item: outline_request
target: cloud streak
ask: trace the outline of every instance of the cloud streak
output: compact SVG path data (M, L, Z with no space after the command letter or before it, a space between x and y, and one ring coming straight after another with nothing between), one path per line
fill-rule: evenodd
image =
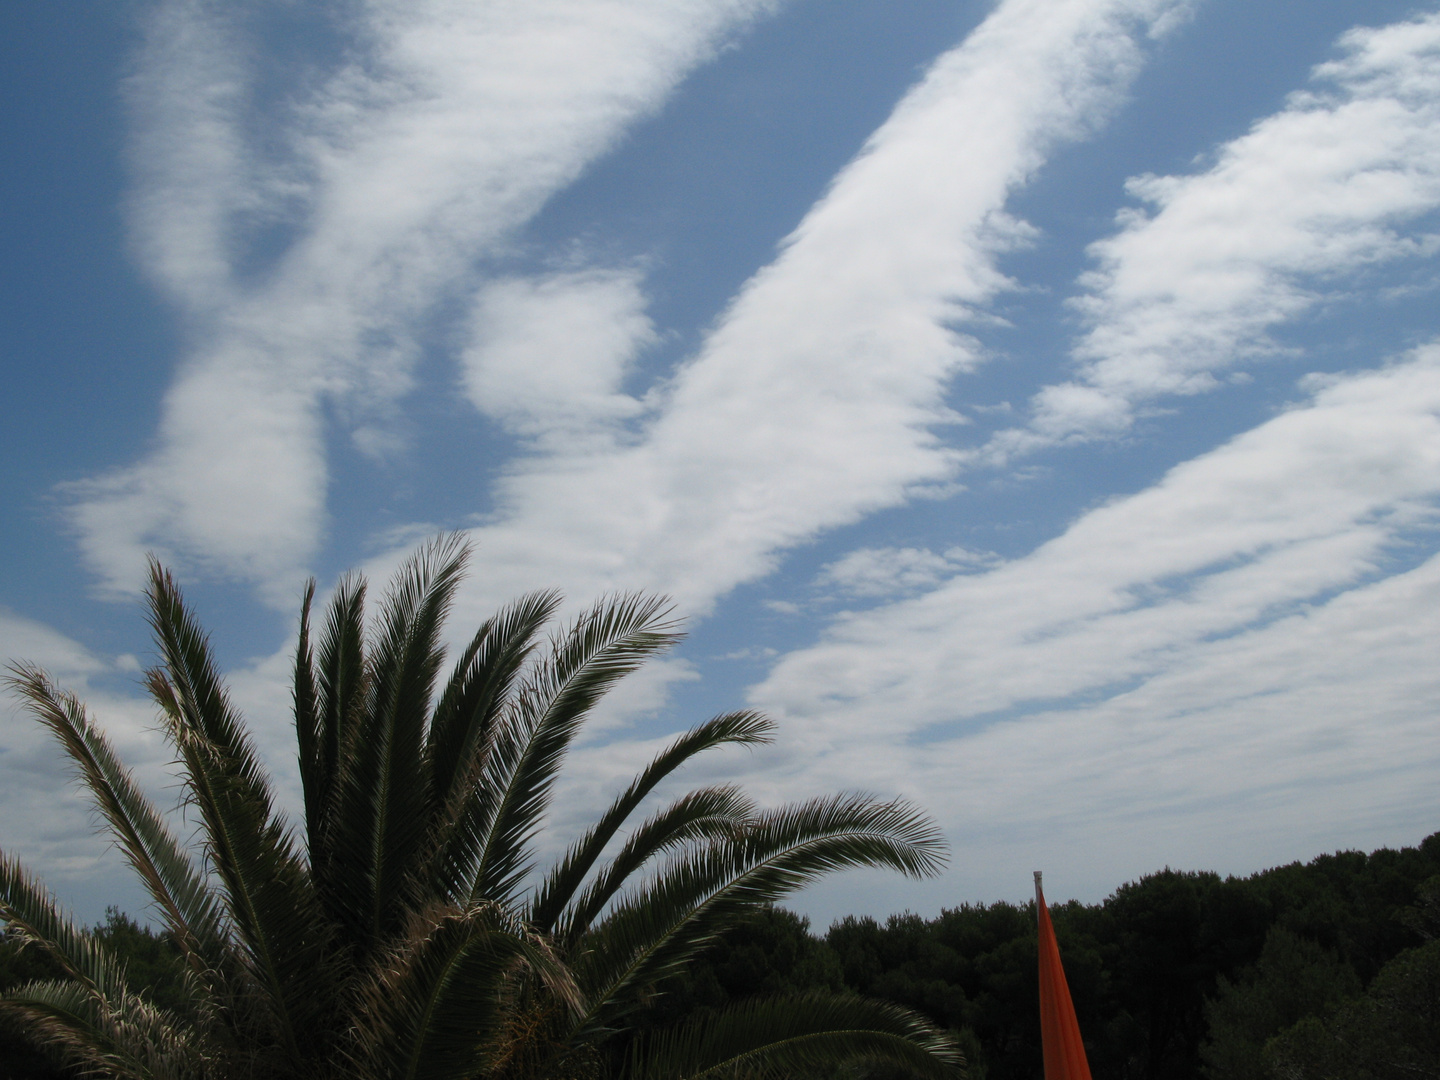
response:
M147 268L179 309L192 347L165 401L156 450L139 465L69 487L84 553L109 589L134 590L147 546L176 562L252 581L273 598L286 599L323 533L327 477L323 405L333 407L363 450L387 450L386 413L408 391L424 328L436 305L474 279L477 261L497 255L554 192L572 181L635 121L656 111L679 81L741 28L779 6L770 0L558 0L478 5L447 0L361 4L359 23L344 28L346 59L329 72L302 71L278 103L262 102L254 36L232 5L173 0L155 11L130 95L139 128L133 156L139 181L132 211L136 246ZM251 134L261 124L269 143Z
M1123 683L1155 673L1175 650L1239 631L1334 590L1351 587L1378 570L1390 545L1432 518L1431 500L1440 492L1440 347L1431 345L1403 365L1323 383L1311 401L1174 470L1151 489L1090 512L1031 554L984 573L960 575L918 599L840 618L826 643L785 658L757 694L793 714L840 715L867 702L887 702L912 730ZM935 662L892 668L883 658L906 655L923 635Z
M1275 354L1279 347L1266 334L1272 326L1294 320L1325 298L1354 287L1352 273L1366 267L1434 254L1439 237L1414 234L1411 225L1440 206L1440 14L1375 29L1357 27L1340 38L1340 57L1313 70L1312 88L1292 94L1284 110L1255 124L1250 132L1218 149L1213 166L1197 176L1136 176L1126 189L1150 208L1122 211L1120 232L1090 248L1098 267L1080 279L1086 291L1073 302L1089 326L1074 350L1077 378L1043 388L1033 399L1029 425L999 434L986 449L993 460L1061 442L1116 436L1128 430L1137 409L1161 396L1204 392L1217 386L1229 368Z
M1440 488L1440 344L1382 370L1315 382L1306 402L1171 472L1157 486L1088 513L1031 554L982 573L959 574L922 596L839 618L818 644L784 656L750 698L781 718L800 758L791 767L815 784L863 774L879 787L930 792L948 826L972 844L1004 834L1070 861L1063 836L1080 843L1113 874L1125 846L1171 860L1223 857L1220 867L1278 850L1277 839L1333 829L1348 804L1352 829L1413 819L1418 807L1434 805L1433 770L1440 760L1429 718L1440 706L1440 683L1426 659L1440 628L1431 606L1440 588L1440 558L1404 571L1409 539L1434 527ZM1406 795L1375 799L1377 783ZM1227 853L1220 841L1238 834L1245 840Z
M644 419L616 431L614 449L568 453L561 448L516 461L496 488L497 511L473 533L491 575L467 601L477 614L525 584L558 583L579 597L616 587L643 587L671 594L686 612L703 613L730 589L773 570L782 551L827 530L896 504L952 477L957 459L933 428L958 421L942 404L948 380L980 362L976 346L955 328L1011 283L996 269L996 259L1029 236L1028 227L1005 214L1004 205L1060 144L1087 136L1114 110L1144 59L1146 40L1187 8L1168 0L1007 0L961 44L938 59L785 241L777 258L748 281L691 359L642 401ZM611 354L603 348L594 362L611 372Z

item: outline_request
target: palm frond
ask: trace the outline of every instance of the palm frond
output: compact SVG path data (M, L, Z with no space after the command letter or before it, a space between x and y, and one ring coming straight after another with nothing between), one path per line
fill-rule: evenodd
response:
M303 596L293 676L292 699L297 741L297 753L303 793L307 836L317 835L321 831L328 786L324 759L320 749L323 737L323 724L310 629L311 611L317 583L312 577L307 583Z
M201 816L208 859L222 882L229 918L239 936L254 979L268 994L279 1041L298 1058L301 1032L313 1027L323 996L318 990L328 979L325 962L328 946L326 926L306 868L297 852L284 818L273 810L268 781L219 677L206 638L185 607L175 582L158 564L151 563L150 617L166 668L149 672L147 683L169 722L168 731L184 765L188 794Z
M483 624L459 660L433 712L426 749L432 804L429 816L435 830L430 870L426 873L430 895L462 902L467 899L484 842L483 826L494 807L480 783L501 711L508 705L517 678L534 649L535 639L561 603L558 592L534 592L507 606Z
M31 1042L77 1072L122 1080L204 1080L210 1064L203 1035L176 1025L173 1018L133 995L114 1000L106 999L84 984L64 980L28 983L0 993L0 1015L8 1014L23 1020Z
M483 745L500 708L506 703L526 659L532 654L536 638L561 604L561 595L552 589L530 593L502 609L482 625L459 660L435 707L426 749L432 776L432 788L437 804L451 800L479 746Z
M33 713L53 733L73 762L125 857L145 885L173 937L194 970L212 977L228 968L225 930L221 905L190 858L85 712L83 705L71 694L59 692L39 668L17 664L6 681L27 700Z
M104 1015L104 1001L91 989L79 983L64 981L31 982L0 993L0 1013L23 1020L29 1042L56 1060L58 1064L85 1074L113 1077L117 1080L152 1080L152 1074L143 1061L136 1059L114 1041Z
M562 1009L573 1012L580 1004L569 975L544 943L496 905L482 904L461 912L424 913L414 921L412 933L374 966L374 976L359 992L354 1063L360 1076L405 1080L467 1080L483 1068L509 1018L518 984L534 977Z
M646 888L621 900L584 939L588 952L580 961L584 985L593 989L588 1027L615 1009L624 1007L625 991L665 979L718 935L728 921L757 906L774 902L830 872L857 867L890 868L915 877L933 874L943 865L944 840L929 819L902 801L878 802L861 795L839 795L784 807L762 814L733 838L721 839L674 857Z
M725 785L690 792L653 815L638 827L612 859L600 871L565 911L556 930L557 940L572 948L603 909L632 876L657 856L691 842L732 837L749 824L756 812L755 804L735 786Z
M349 730L364 707L368 684L364 647L364 610L367 586L363 577L349 573L340 579L329 602L316 660L317 735L311 767L301 774L306 787L307 808L313 799L318 809L317 821L306 823L313 867L319 865L328 853L329 828L337 813L335 783L343 747L349 738Z
M27 942L33 942L50 954L70 976L104 997L119 998L129 994L122 967L105 944L92 933L67 917L49 893L14 860L0 852L0 920L6 923Z
M632 672L648 657L674 644L679 637L669 620L669 602L656 597L630 596L600 601L579 618L538 665L521 690L514 710L506 717L489 758L485 783L497 795L470 897L508 901L528 870L528 844L543 822L554 780L569 746L592 707L617 680Z
M728 744L753 745L769 742L774 723L755 711L740 711L716 717L682 735L656 757L615 800L588 833L574 844L547 877L531 906L530 921L541 930L550 931L612 838L643 800L659 783L692 758L706 750Z
M626 1080L693 1080L744 1077L748 1080L833 1075L836 1066L854 1060L884 1064L929 1080L953 1080L963 1072L964 1059L950 1039L918 1014L892 1004L842 994L814 993L752 999L636 1041L625 1070Z
M315 583L305 588L294 667L293 701L309 859L300 850L198 626L171 576L153 561L147 599L162 663L147 678L183 771L186 799L199 815L203 862L178 842L80 705L33 667L13 667L10 682L58 738L186 955L185 992L173 1016L133 992L105 943L67 918L38 883L0 853L0 919L53 955L70 978L0 994L0 1013L24 1017L28 1030L83 1072L130 1080L317 1078L344 1070L356 1080L521 1080L597 1076L616 1021L743 914L836 869L875 865L923 875L938 866L942 845L932 825L906 805L847 795L759 813L735 786L701 787L632 824L660 784L696 755L719 745L768 742L770 722L752 711L723 715L675 739L622 790L523 906L518 897L564 756L596 702L617 680L678 639L663 600L633 595L600 600L538 650L535 640L560 605L556 593L534 593L503 609L477 631L434 698L444 659L441 631L468 556L455 535L430 544L400 570L367 634L363 577L341 578L319 627L312 623ZM811 997L756 1003L650 1038L630 1063L636 1080L806 1071L856 1053L934 1077L946 1051L913 1016L848 999Z
M429 778L423 757L432 691L445 656L439 635L469 554L457 534L429 544L399 570L385 599L367 664L368 684L365 706L351 722L338 776L340 809L329 834L337 864L347 869L345 881L331 883L339 892L334 899L343 906L352 943L364 950L376 948L402 924L414 865L432 829L427 818Z

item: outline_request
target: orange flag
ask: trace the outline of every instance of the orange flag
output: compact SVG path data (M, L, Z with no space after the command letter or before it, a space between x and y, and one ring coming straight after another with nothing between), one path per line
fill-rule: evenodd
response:
M1034 872L1039 934L1039 980L1040 1012L1045 1080L1092 1080L1062 964L1054 931L1041 886L1041 871Z

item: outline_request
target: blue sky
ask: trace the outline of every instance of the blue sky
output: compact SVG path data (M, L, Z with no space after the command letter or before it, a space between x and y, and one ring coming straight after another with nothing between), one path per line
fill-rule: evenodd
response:
M38 662L86 697L148 784L173 798L137 675L150 654L137 596L147 551L173 565L207 625L283 788L293 796L284 668L301 587L359 565L380 582L416 543L444 529L470 533L477 569L457 608L456 636L522 590L559 585L577 606L606 591L643 588L673 595L691 636L597 716L554 810L557 843L673 729L747 703L781 720L778 744L694 771L740 778L770 802L841 788L907 796L932 811L953 845L952 869L932 883L849 875L799 899L816 918L1023 896L1038 866L1061 894L1091 899L1161 864L1239 873L1341 847L1413 843L1437 827L1440 435L1440 6L1385 0L1260 4L1221 0L544 0L490 5L449 1L55 3L0 7L5 41L0 292L6 383L1 653ZM0 846L23 857L89 917L110 901L139 907L33 723L0 713Z

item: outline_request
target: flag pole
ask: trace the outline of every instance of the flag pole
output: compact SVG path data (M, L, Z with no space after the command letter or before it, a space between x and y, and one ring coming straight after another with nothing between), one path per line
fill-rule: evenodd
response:
M1038 930L1040 1016L1045 1080L1091 1080L1088 1063L1058 949L1058 945L1043 892L1041 871L1034 871Z

